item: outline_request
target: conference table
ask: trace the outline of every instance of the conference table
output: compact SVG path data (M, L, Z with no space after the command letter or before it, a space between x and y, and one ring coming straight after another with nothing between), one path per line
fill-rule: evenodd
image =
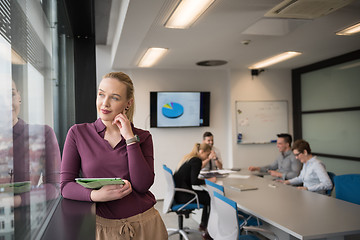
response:
M286 234L278 237L281 239L344 239L344 236L356 234L360 234L360 205L355 204L324 195L304 190L300 190L295 187L283 184L272 179L259 177L252 174L248 171L241 171L236 173L231 173L227 177L218 179L220 183L224 185L225 191L225 196L235 201L240 209L258 218L266 225L279 229ZM241 191L238 187L239 185L258 188L255 190L249 190Z

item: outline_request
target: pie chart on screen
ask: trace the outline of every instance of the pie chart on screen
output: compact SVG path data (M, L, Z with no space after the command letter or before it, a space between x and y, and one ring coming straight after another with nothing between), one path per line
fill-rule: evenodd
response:
M181 116L183 114L184 110L183 106L180 104L175 102L171 102L164 105L163 105L162 109L162 113L165 117L170 118L177 118Z

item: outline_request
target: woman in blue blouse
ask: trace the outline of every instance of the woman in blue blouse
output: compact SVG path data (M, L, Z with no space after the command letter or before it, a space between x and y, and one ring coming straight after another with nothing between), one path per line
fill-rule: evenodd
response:
M300 139L295 142L292 148L293 152L297 159L299 159L303 164L303 166L299 176L285 181L283 182L286 184L296 185L303 184L303 186L296 188L300 189L316 192L323 194L325 194L327 190L332 189L333 185L329 177L324 164L314 156L312 155L311 150L309 143L304 140Z

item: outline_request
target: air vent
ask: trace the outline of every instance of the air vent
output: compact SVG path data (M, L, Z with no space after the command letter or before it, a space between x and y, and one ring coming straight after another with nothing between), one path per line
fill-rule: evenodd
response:
M210 67L215 66L219 66L227 64L227 61L221 60L207 60L205 61L201 61L196 63L196 65L202 66L206 66Z
M264 17L286 18L305 19L314 19L319 17L324 16L341 8L354 1L352 0L285 0L266 13Z

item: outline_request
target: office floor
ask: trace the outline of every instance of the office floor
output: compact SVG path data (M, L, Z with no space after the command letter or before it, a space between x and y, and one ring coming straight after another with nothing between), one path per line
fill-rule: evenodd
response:
M176 213L172 213L164 214L162 213L163 201L159 200L156 204L155 207L159 212L167 228L177 228L178 226L178 218ZM198 229L199 224L194 220L191 217L187 219L184 218L184 226L188 227L192 229ZM188 236L190 240L202 240L202 237L200 232L196 233L189 233ZM175 240L179 239L179 235L177 234L170 237L169 236L169 240Z
M167 228L177 228L178 226L178 218L176 214L177 213L172 213L164 214L162 213L163 201L159 199L155 205L155 207L159 212ZM191 217L187 219L184 218L184 226L193 229L198 229L199 224L194 220ZM190 240L201 240L203 239L200 232L195 232L197 233L189 233L188 236ZM169 237L169 240L175 240L179 239L179 236L180 235L176 234ZM258 235L259 239L266 240L266 238Z

